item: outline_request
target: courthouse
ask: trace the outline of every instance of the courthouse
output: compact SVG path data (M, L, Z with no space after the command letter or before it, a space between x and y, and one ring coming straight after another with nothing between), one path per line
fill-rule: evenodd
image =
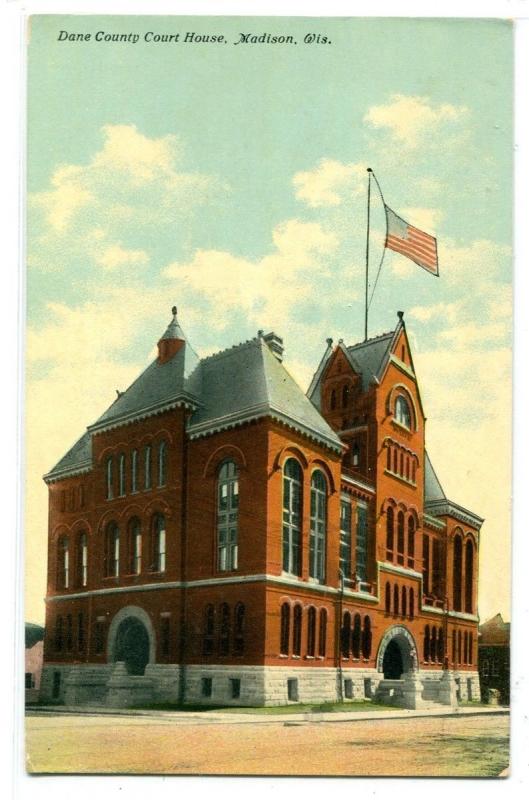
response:
M251 706L370 699L410 708L457 704L458 700L479 699L477 660L477 599L479 532L483 519L446 496L425 449L425 414L402 312L392 331L356 344L328 339L306 395L283 364L283 340L276 334L259 331L256 337L200 360L186 339L174 308L172 320L158 342L157 357L86 431L45 477L49 490L49 530L46 629L40 700L75 705L139 706L159 703Z

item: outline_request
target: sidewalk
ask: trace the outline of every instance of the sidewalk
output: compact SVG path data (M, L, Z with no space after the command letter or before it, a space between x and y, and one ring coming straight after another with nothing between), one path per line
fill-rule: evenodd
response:
M26 708L26 716L57 716L61 715L126 717L156 719L191 724L203 723L214 724L275 724L282 723L286 725L309 723L407 719L429 717L509 716L510 711L508 707L480 706L476 707L466 706L442 708L438 706L414 710L389 708L373 711L345 711L323 712L313 711L287 714L281 713L257 714L210 710L203 712L199 711L140 709L111 709L99 707L36 706Z

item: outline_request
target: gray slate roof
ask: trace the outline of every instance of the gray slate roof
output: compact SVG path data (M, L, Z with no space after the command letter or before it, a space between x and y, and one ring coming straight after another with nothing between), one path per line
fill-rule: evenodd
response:
M196 374L193 378L196 386L200 380L200 392L202 406L193 413L189 430L192 435L227 426L233 421L269 415L284 419L310 435L316 436L337 449L341 449L340 439L314 407L286 369L272 353L263 338L257 338L202 360Z
M372 379L378 376L393 341L395 334L393 331L346 348L351 358L357 372L361 374L363 391L366 391Z
M89 469L91 465L92 453L92 445L90 432L86 431L50 471L49 475L56 474L58 478L62 472L70 472L76 470Z
M427 452L425 451L424 489L424 495L425 503L441 500L447 500L446 496L433 467Z

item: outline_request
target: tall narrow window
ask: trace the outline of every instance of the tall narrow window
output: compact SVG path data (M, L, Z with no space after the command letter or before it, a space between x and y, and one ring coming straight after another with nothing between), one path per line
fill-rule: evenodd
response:
M404 533L405 523L404 514L402 510L398 512L397 521L397 560L398 564L403 565L404 563L404 540L405 536Z
M430 649L430 661L435 661L437 658L437 630L435 626L432 626L431 632Z
M457 658L456 631L457 630L453 629L452 634L452 661L455 665L456 664Z
M369 616L365 616L364 619L362 637L362 655L364 659L368 659L371 657L372 641L371 621Z
M320 581L324 581L325 571L326 522L326 483L323 474L319 471L315 471L312 476L311 483L311 500L309 554L309 576Z
M105 537L105 577L117 577L119 573L120 542L119 529L115 523L110 523L107 527Z
M351 505L350 501L342 498L340 508L340 539L339 562L340 572L345 580L349 579L351 574Z
M468 662L471 666L473 663L473 637L472 633L469 633L469 639L468 652L469 660Z
M393 594L393 614L395 615L399 615L399 589L397 584L394 585Z
M152 488L152 449L150 445L147 445L144 450L144 489L148 490Z
M236 464L232 461L225 461L219 469L217 484L217 531L218 567L219 571L229 571L236 570L238 566L238 516L239 494L238 471Z
M244 651L244 633L245 611L245 606L240 602L236 604L234 614L234 655L242 655Z
M441 541L437 538L433 538L432 545L432 594L436 597L441 597L443 593L442 590L442 575Z
M462 611L462 541L461 537L458 533L454 538L453 563L453 606L455 611Z
M324 658L326 654L327 622L327 612L325 608L321 608L319 615L319 638L318 653L321 658Z
M203 642L203 655L210 655L213 653L214 645L215 623L215 616L214 607L211 603L205 606L204 617Z
M106 464L106 495L108 500L112 499L114 495L113 488L113 457L108 457Z
M312 606L308 608L307 623L307 656L314 657L315 655L316 627L316 609Z
M301 560L300 556L302 505L302 488L303 474L300 464L294 459L290 458L285 463L283 473L283 571L299 576L301 572Z
M386 456L387 460L386 467L388 471L391 471L392 462L391 459L391 448L388 444L386 448L387 451Z
M220 611L220 632L219 647L220 655L225 656L229 654L230 644L230 609L228 603L222 603Z
M359 466L360 456L360 450L359 446L356 442L352 448L352 466L357 467Z
M469 538L466 543L465 548L465 612L469 613L473 613L473 566L474 554L473 545Z
M360 658L361 642L361 619L360 614L355 614L354 617L352 635L352 652L353 658L358 659Z
M415 484L416 480L416 464L415 459L412 459L411 470L411 479L414 484Z
M430 540L428 535L423 534L423 595L430 595Z
M70 569L69 546L69 541L68 537L64 536L58 540L57 561L57 585L59 589L65 589L69 588L70 582Z
M356 546L356 569L355 573L357 582L365 582L367 579L368 553L368 521L367 506L361 501L357 501L357 508Z
M394 446L393 451L393 472L398 475L398 448Z
M389 582L386 582L385 589L385 612L389 614L391 610L391 587Z
M394 513L393 508L389 506L386 512L386 557L388 561L392 561L394 552Z
M409 406L407 401L401 394L396 398L395 407L395 415L396 421L405 427L411 430L411 414Z
M135 517L130 521L128 529L129 536L128 539L128 554L129 558L128 569L130 574L137 575L141 573L142 561L142 545L141 528L139 519Z
M119 496L125 496L125 462L126 464L125 454L121 453L119 457Z
M165 515L158 513L153 516L151 535L151 558L152 570L156 572L165 572L166 568L166 536Z
M167 445L165 441L161 441L159 445L158 452L158 486L161 487L165 486L166 482L167 462Z
M406 617L407 613L407 594L406 587L403 586L401 592L401 615Z
M438 636L437 641L437 658L438 662L442 664L444 661L444 651L445 647L444 638L444 633L442 628L439 628Z
M426 663L430 658L430 630L429 625L426 625L424 634L423 653L423 659Z
M280 653L283 655L288 655L290 647L290 605L286 602L281 605L280 637Z
M349 658L351 646L351 616L350 612L346 611L343 615L342 627L341 632L341 652L343 658Z
M469 632L465 631L463 637L463 663L466 664L468 663L468 633Z
M415 543L415 521L411 514L408 518L408 536L407 559L407 566L413 569L414 565Z
M293 656L300 656L301 654L302 619L302 609L301 605L297 605L294 607L293 620Z
M86 587L88 574L88 555L87 534L84 532L78 536L77 543L77 554L76 552L77 568L76 570L77 574L77 585L81 587Z
M84 615L82 612L78 612L77 635L77 648L79 652L83 652L85 647L85 622Z
M135 448L131 454L131 493L136 493L138 490L138 452Z
M409 594L409 614L410 618L414 617L415 610L415 606L414 589L410 587Z
M458 664L462 664L462 633L460 629L458 632L458 641L457 654L457 658Z

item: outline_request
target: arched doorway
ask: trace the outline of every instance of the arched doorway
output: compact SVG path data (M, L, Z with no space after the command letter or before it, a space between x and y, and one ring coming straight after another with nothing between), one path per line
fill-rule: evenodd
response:
M113 656L114 661L124 662L128 673L132 675L143 675L145 672L145 668L149 661L150 642L147 630L143 623L136 617L128 617L121 621L116 633Z
M400 679L404 670L404 666L401 648L395 639L392 639L387 646L383 658L382 668L385 679Z

